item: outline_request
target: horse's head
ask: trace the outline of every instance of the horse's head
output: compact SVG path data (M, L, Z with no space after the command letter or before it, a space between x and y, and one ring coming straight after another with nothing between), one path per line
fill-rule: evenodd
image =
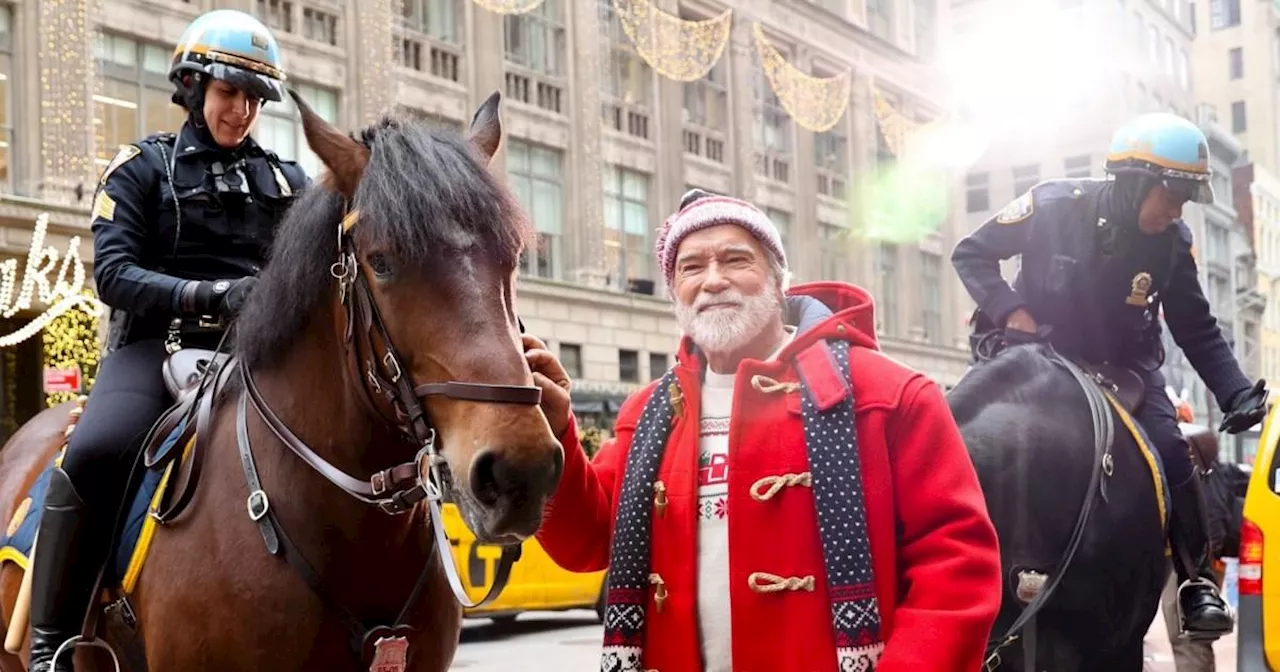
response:
M359 141L336 130L298 100L309 145L329 171L323 183L347 204L342 224L331 220L330 242L334 263L331 303L343 339L358 355L347 363L352 385L365 387L371 416L406 429L421 445L435 440L448 473L445 480L472 530L483 540L514 541L534 533L540 522L543 506L557 485L563 463L562 449L537 404L539 396L522 352L515 313L515 271L531 228L512 196L486 169L502 136L496 92L477 110L467 136L432 131L422 124L386 119L362 132Z

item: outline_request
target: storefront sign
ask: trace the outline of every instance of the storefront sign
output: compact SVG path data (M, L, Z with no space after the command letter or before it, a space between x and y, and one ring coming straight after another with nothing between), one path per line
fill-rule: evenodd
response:
M0 262L0 315L10 317L21 311L31 309L35 301L46 308L40 315L19 329L0 337L0 348L15 345L38 333L51 321L71 309L78 307L92 315L99 315L105 306L93 298L82 295L86 274L84 264L79 255L80 236L71 237L59 264L59 252L54 248L45 244L49 216L43 212L36 220L29 251L20 276L17 260L9 259ZM56 269L56 275L49 277Z
M79 365L74 365L70 368L62 369L63 368L46 367L43 372L43 385L45 393L70 392L77 393L82 391L83 376Z

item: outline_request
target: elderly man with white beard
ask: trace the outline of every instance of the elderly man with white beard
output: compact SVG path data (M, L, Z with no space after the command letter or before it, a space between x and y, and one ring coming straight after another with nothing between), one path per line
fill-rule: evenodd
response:
M601 670L681 672L868 670L884 672L978 670L1002 594L997 540L971 463L945 400L935 382L878 352L872 299L864 290L846 283L816 282L788 289L788 261L776 228L762 211L741 200L693 190L663 225L656 250L684 337L673 369L628 399L617 418L615 435L590 462L582 451L570 405L570 381L555 357L536 338L525 337L526 354L543 395L542 409L565 449L565 472L537 536L557 564L574 571L609 570Z

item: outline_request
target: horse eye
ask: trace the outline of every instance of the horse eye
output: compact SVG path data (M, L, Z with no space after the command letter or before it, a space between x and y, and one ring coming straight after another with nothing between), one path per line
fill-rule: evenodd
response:
M378 252L373 252L368 255L366 261L376 275L382 277L389 276L393 270L391 262L385 254Z

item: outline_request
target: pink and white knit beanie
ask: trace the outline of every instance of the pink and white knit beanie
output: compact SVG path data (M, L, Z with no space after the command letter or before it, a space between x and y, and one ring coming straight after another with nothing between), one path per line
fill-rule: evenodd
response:
M744 228L759 240L762 246L777 258L785 277L781 278L784 291L789 283L788 263L779 232L767 215L756 207L742 200L695 189L686 193L682 199L680 210L668 218L660 229L655 247L659 263L664 275L667 286L672 288L678 248L684 237L699 230L722 224L734 224Z

